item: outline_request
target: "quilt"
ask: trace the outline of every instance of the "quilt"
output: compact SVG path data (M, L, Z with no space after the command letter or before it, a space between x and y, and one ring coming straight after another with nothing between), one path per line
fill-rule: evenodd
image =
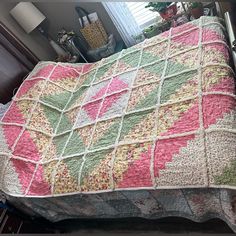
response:
M222 23L217 17L202 17L199 19L169 30L159 35L95 63L87 64L73 64L49 62L40 62L22 84L9 107L1 119L0 126L0 179L1 189L8 195L19 197L45 197L70 195L80 193L86 194L126 190L193 188L210 187L236 189L236 151L235 94L234 73L229 64L229 52Z

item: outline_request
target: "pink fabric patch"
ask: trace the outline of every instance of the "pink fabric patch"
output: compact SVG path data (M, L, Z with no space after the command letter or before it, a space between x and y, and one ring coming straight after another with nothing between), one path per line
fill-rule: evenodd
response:
M93 65L92 63L90 64L85 64L83 67L83 73L85 73L89 71Z
M189 30L193 28L197 28L197 26L190 23L188 23L172 28L172 35L178 34L184 32L182 31L186 31Z
M165 136L175 134L193 131L199 129L199 112L198 101L197 104L195 102L192 107L182 114L180 118L169 128L167 132L161 134L161 136Z
M202 33L202 41L205 42L218 40L222 41L220 40L224 40L224 38L215 31L211 29L203 28Z
M25 192L29 185L31 181L36 165L32 163L23 161L22 160L18 160L13 158L11 158L11 161L18 175L18 177L22 186L22 190L25 194Z
M145 152L141 153L140 158L141 159L137 160L130 164L129 168L123 173L123 177L122 181L118 183L118 187L120 188L135 187L148 187L153 185L151 179L150 170L151 150L151 145L150 145L147 152Z
M38 82L44 80L42 79L36 79L32 80L28 80L24 81L23 85L21 87L18 91L16 97L19 98L23 95L25 94L37 84Z
M92 102L87 104L82 107L86 112L89 117L93 120L95 120L99 111L100 106L102 102L102 100L97 100L99 101Z
M195 135L188 135L190 136L179 137L170 139L158 140L156 143L154 154L154 175L155 177L159 177L159 171L163 169L165 169L165 164L172 161L173 155L175 155L179 153L180 149L186 146L188 141L194 139L195 137Z
M28 195L37 195L42 196L51 194L51 187L46 181L43 176L44 175L44 171L42 165L39 165L34 177L33 182L32 180L31 186L29 190Z
M22 128L17 126L3 125L3 130L5 138L9 148L12 150L12 146L13 146L16 139L19 135L22 129Z
M69 67L57 66L50 77L50 80L59 80L63 78L63 79L66 78L74 78L79 76L80 74L76 71L73 69Z
M204 128L208 128L211 124L215 124L216 123L218 119L223 118L224 114L228 113L232 110L234 110L236 106L236 102L234 98L228 96L220 95L205 95L207 96L203 96L203 114L204 124Z
M32 160L37 161L40 159L40 155L37 149L37 147L33 141L31 137L29 132L28 131L24 131L18 142L16 146L13 154L17 156L23 157Z
M10 123L25 124L26 122L26 121L17 105L15 101L14 100L11 104L9 109L5 114L4 118L2 120L3 122Z
M54 67L54 65L47 65L43 67L36 72L31 78L38 77L48 77Z
M195 29L197 30L193 30L189 32L184 33L171 39L171 41L175 43L179 43L184 45L193 46L197 46L199 41L199 29Z
M110 84L110 81L107 81L106 85L97 92L91 99L91 100L95 100L101 98L105 95L105 94L107 90L107 94L116 93L114 92L119 91L128 87L128 84L124 83L123 81L118 78L120 77L114 77L111 82ZM109 89L108 87L109 85Z
M113 78L111 83L108 89L107 93L109 94L113 93L117 91L119 91L123 89L128 88L128 84L124 82L121 80L119 80L121 79L117 76Z
M222 53L224 58L225 58L226 62L229 58L229 53L227 47L224 45L216 43L212 44L203 46L203 47L206 52L204 53L212 53L207 51L211 49L218 51Z
M102 107L100 111L99 118L103 116L109 109L110 107L111 109L112 105L116 103L121 97L127 93L127 91L122 91L124 92L114 94L106 97L104 100Z
M234 78L232 77L223 77L225 78L221 78L219 82L216 84L211 84L213 85L208 88L204 88L204 92L210 92L217 91L229 93L234 94L235 92L234 86L232 86L234 83ZM208 77L204 78L207 79L207 78Z

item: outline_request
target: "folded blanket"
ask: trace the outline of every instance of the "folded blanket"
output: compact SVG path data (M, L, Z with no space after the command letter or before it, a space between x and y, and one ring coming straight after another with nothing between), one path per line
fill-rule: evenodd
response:
M228 47L225 41L224 29L217 17L202 17L200 19L172 29L112 56L91 64L68 64L49 62L40 62L21 86L9 108L1 120L0 127L0 168L1 188L8 194L18 196L52 196L79 193L89 193L118 190L154 189L209 187L236 188L236 157L235 140L236 140L234 75L229 65Z

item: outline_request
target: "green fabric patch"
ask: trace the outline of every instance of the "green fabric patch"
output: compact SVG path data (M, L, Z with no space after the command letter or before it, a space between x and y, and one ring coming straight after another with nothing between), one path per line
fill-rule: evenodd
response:
M73 155L83 153L85 151L85 147L83 142L78 133L76 132L78 131L74 131L66 147L64 154L65 156L69 155Z
M82 98L81 98L83 94L87 91L89 87L85 86L82 86L82 87L78 89L75 93L74 92L70 101L66 107L66 109L68 109L74 105L75 103L80 104L82 103Z
M69 92L66 92L62 93L53 95L49 95L41 97L40 100L50 105L62 110L64 109L71 95L71 93Z
M56 133L58 133L56 134L62 133L66 131L70 131L72 129L73 123L72 124L69 118L68 120L68 117L64 114L62 112L62 118L59 125Z
M182 64L177 63L173 61L169 60L168 62L165 76L168 76L172 74L178 73L184 70L189 69L190 69L190 68Z
M165 61L161 61L154 63L154 64L143 67L141 68L149 72L156 74L160 76L162 75L165 64Z
M99 81L101 78L102 77L104 76L106 72L110 70L115 63L116 61L109 63L102 66L97 70L96 79L95 81Z
M161 103L167 102L172 94L173 94L190 80L196 75L196 71L193 71L189 72L179 75L169 78L165 79L163 85L161 95Z
M137 52L131 53L122 57L120 60L120 62L123 62L133 67L137 67L139 62L140 54L142 52L138 51Z
M97 148L104 147L114 144L116 140L120 126L121 119L119 118L120 119L116 119L112 125L109 128L98 141L94 144L93 145L93 146L89 148L92 149L92 150Z
M81 166L83 162L83 154L82 156L78 156L71 158L67 158L62 161L66 164L66 165L69 171L69 173L74 179L78 180L78 177Z
M159 86L157 86L154 90L150 91L150 93L148 95L143 98L141 98L139 102L138 102L134 108L135 109L130 109L132 110L136 110L144 108L147 108L153 106L157 104L157 98L158 90Z
M154 109L150 109L152 110L144 111L137 113L127 115L124 117L123 126L121 132L120 138L119 141L123 140L124 136L126 136L133 128L134 127L139 123L146 118L146 116L154 111Z
M66 133L68 134L61 135L53 138L53 143L54 143L56 147L57 155L61 156L59 155L61 155L66 143L68 138L70 134L71 133Z
M108 154L112 152L113 149L108 149L110 150L104 150L92 153L90 153L86 156L83 168L82 169L80 185L84 184L83 183L83 180L88 177L91 172L101 163L101 161L105 159Z
M215 176L214 178L215 182L215 184L220 185L228 185L232 186L234 185L235 187L236 183L236 161L234 160L230 165L230 166L225 168L223 172L224 173L219 176Z
M79 79L80 81L78 82L81 82L77 85L76 89L80 88L82 86L89 86L93 79L96 72L95 68L94 70L89 71L89 72L82 75ZM85 77L87 78L82 78Z
M61 113L56 110L53 109L49 107L42 105L44 112L47 118L50 123L51 127L52 127L54 132L55 132L55 130L59 121Z

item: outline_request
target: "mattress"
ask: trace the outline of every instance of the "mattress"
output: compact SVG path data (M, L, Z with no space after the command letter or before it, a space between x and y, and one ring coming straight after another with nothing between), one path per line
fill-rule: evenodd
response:
M89 64L74 64L47 62L40 62L23 83L7 110L2 116L0 126L0 156L1 190L12 199L18 199L22 202L58 201L63 203L62 199L82 196L88 199L99 194L110 196L123 195L126 191L134 197L139 193L178 191L182 193L183 189L193 189L194 193L204 188L221 193L225 188L232 192L235 187L236 132L235 113L235 94L234 73L229 64L229 52L222 23L217 17L202 17L199 19L175 28L95 63Z

